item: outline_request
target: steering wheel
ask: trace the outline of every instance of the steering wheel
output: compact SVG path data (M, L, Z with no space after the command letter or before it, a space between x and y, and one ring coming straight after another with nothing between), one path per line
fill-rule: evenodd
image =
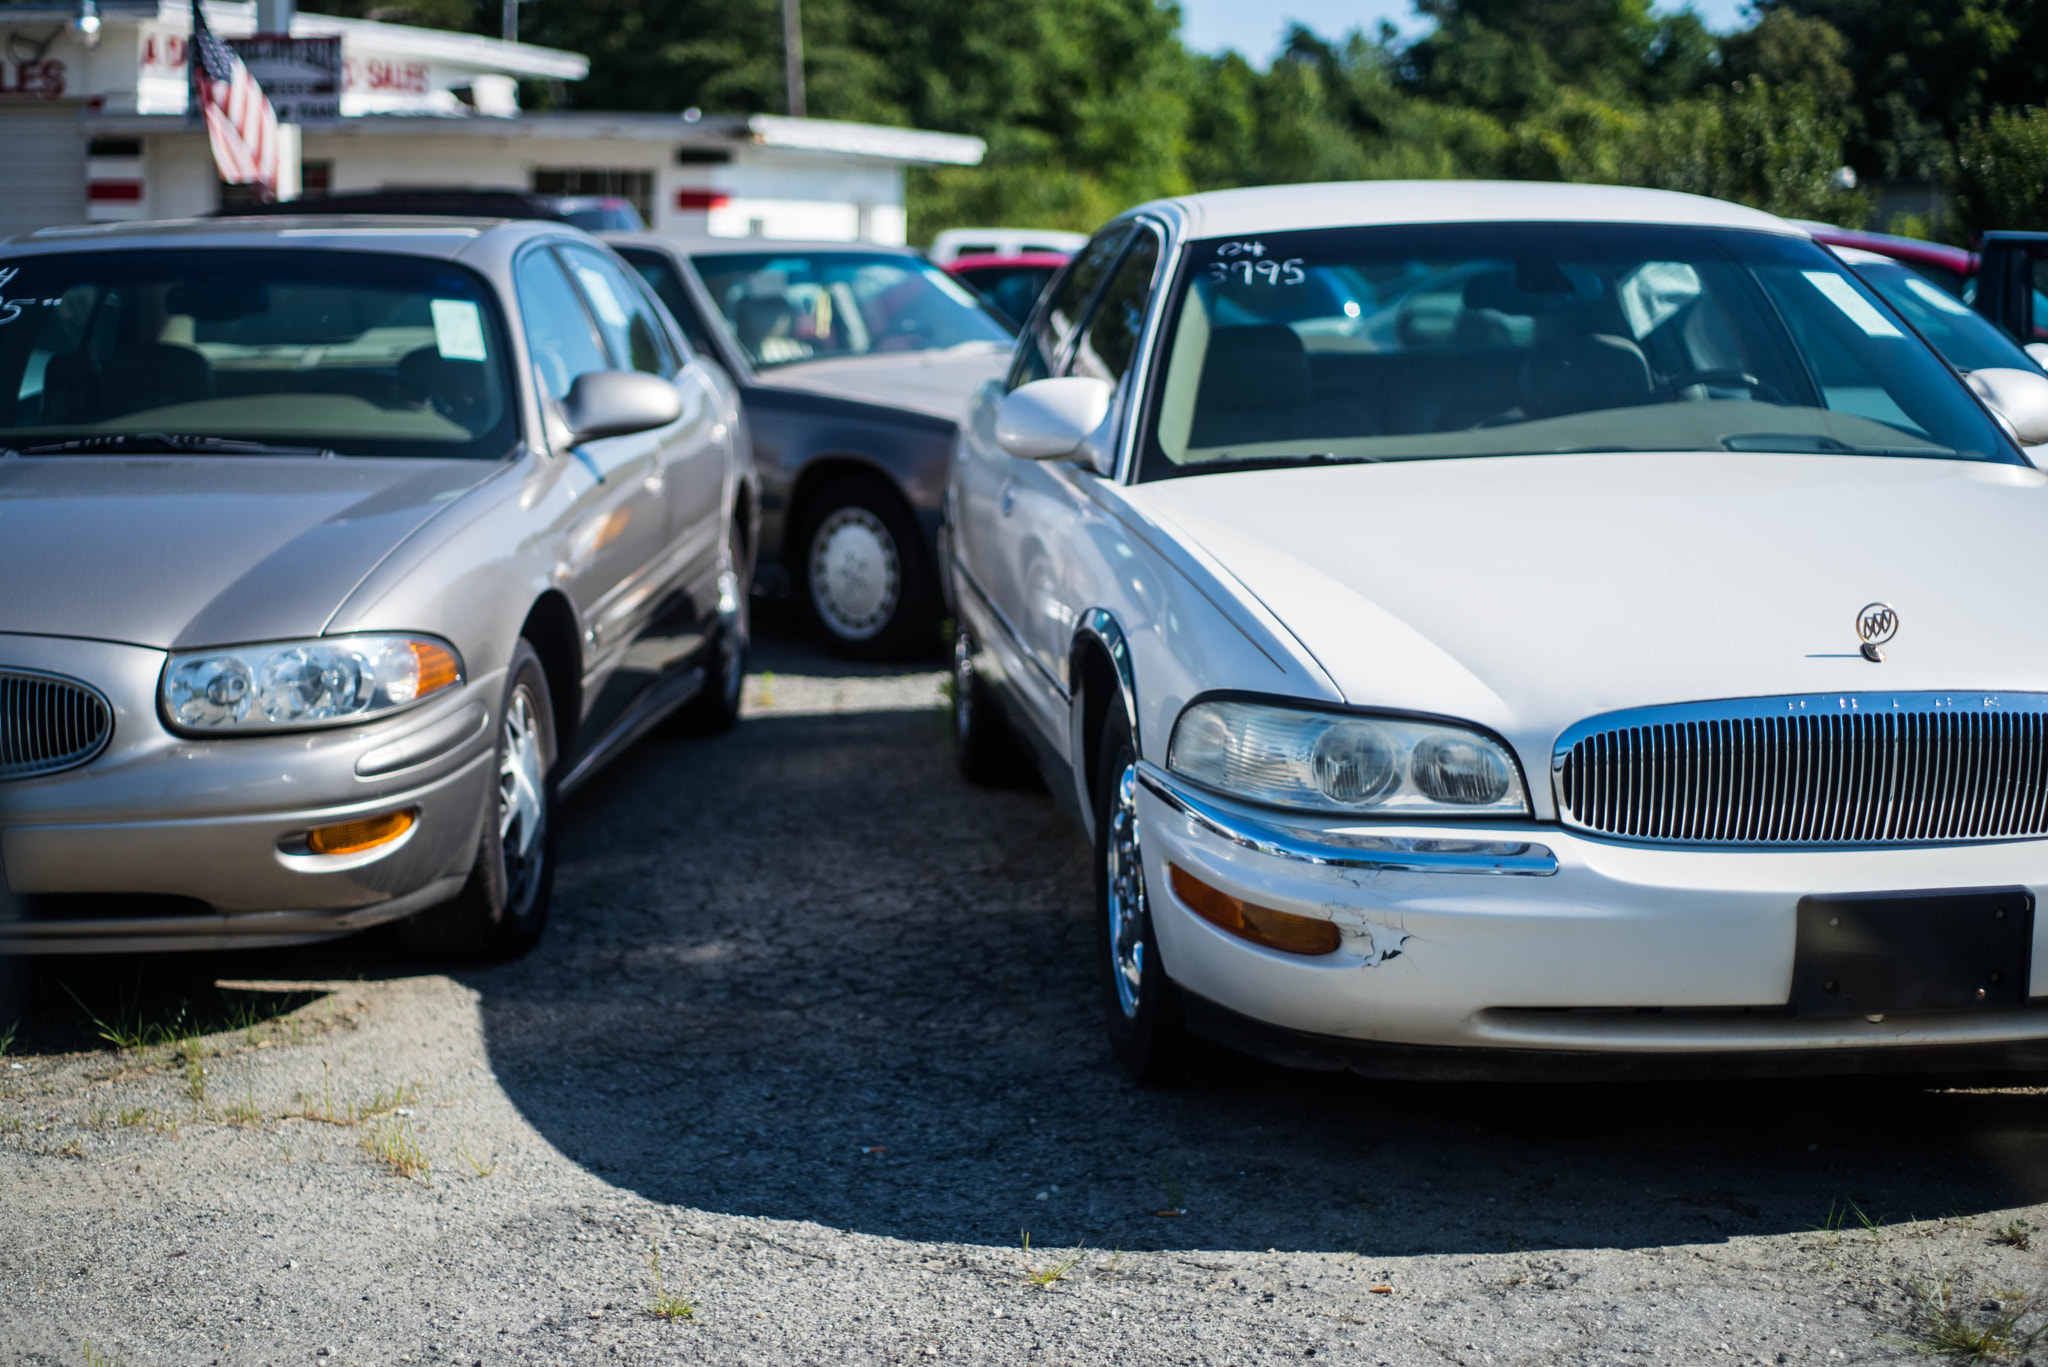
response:
M1746 372L1729 368L1684 371L1667 378L1659 388L1659 392L1675 400L1680 390L1690 385L1699 384L1721 387L1739 386L1749 389L1755 398L1786 407L1786 399L1775 387Z

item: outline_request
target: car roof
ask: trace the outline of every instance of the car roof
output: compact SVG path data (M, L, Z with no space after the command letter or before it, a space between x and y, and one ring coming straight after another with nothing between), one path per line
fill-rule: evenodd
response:
M3 249L10 253L174 247L277 245L388 252L452 259L483 238L512 238L578 231L550 220L471 219L369 215L276 215L259 217L154 221L47 228L6 239Z
M613 246L649 246L666 248L690 256L701 254L820 253L884 254L921 259L920 254L910 248L872 242L779 239L760 237L729 237L704 234L686 235L616 232L606 231L596 235Z
M1222 190L1158 201L1145 207L1180 212L1189 237L1203 238L1300 229L1459 222L1593 221L1743 228L1804 236L1804 230L1764 212L1710 198L1667 191L1611 186L1538 182L1430 181L1369 181Z

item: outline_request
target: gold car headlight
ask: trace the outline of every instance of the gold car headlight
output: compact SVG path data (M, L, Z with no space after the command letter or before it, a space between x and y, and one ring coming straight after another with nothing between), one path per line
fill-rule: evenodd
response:
M172 654L159 685L163 714L173 729L189 735L268 732L357 723L403 710L464 680L460 658L449 644L430 637L382 634L333 637Z
M1169 747L1168 770L1218 793L1263 804L1333 814L1405 818L1528 816L1531 810L1519 769L1505 745L1476 729L1449 723L1390 717L1350 715L1238 700L1216 700L1192 704L1178 718Z

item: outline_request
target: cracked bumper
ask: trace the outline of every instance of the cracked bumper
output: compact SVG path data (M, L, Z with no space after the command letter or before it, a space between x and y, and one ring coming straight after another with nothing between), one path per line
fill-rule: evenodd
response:
M2040 902L2048 890L2048 840L1897 849L1736 851L1658 848L1587 839L1552 825L1466 827L1371 825L1274 814L1200 794L1147 763L1141 770L1140 819L1157 949L1172 978L1206 1008L1297 1038L1322 1037L1348 1058L1360 1044L1565 1055L1623 1055L1674 1062L1686 1056L1804 1056L1811 1067L1833 1054L1950 1049L1996 1050L2048 1040L2048 1010L2029 1009L1860 1018L1803 1019L1790 1014L1797 904L1804 895L2026 886ZM1343 934L1337 952L1311 958L1265 949L1222 931L1181 904L1170 889L1169 862L1235 897L1290 913L1332 920ZM2030 993L2048 993L2048 936L2035 937Z

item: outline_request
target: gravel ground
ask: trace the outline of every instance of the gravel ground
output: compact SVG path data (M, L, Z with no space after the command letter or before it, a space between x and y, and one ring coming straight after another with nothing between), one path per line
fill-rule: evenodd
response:
M0 1363L992 1362L1490 1364L1905 1362L1945 1306L1962 1325L2034 1324L2042 1255L2022 1247L2048 1196L2043 1094L1863 1083L1581 1088L1413 1085L1282 1071L1213 1051L1174 1089L1126 1085L1101 1046L1088 952L1088 850L1046 795L968 789L950 771L938 672L863 670L826 661L786 628L764 645L742 728L714 741L658 736L579 796L565 814L554 925L540 950L513 966L448 975L406 957L387 935L294 952L17 964L21 1021L0 1065ZM659 1286L691 1313L668 1321L652 1312Z

